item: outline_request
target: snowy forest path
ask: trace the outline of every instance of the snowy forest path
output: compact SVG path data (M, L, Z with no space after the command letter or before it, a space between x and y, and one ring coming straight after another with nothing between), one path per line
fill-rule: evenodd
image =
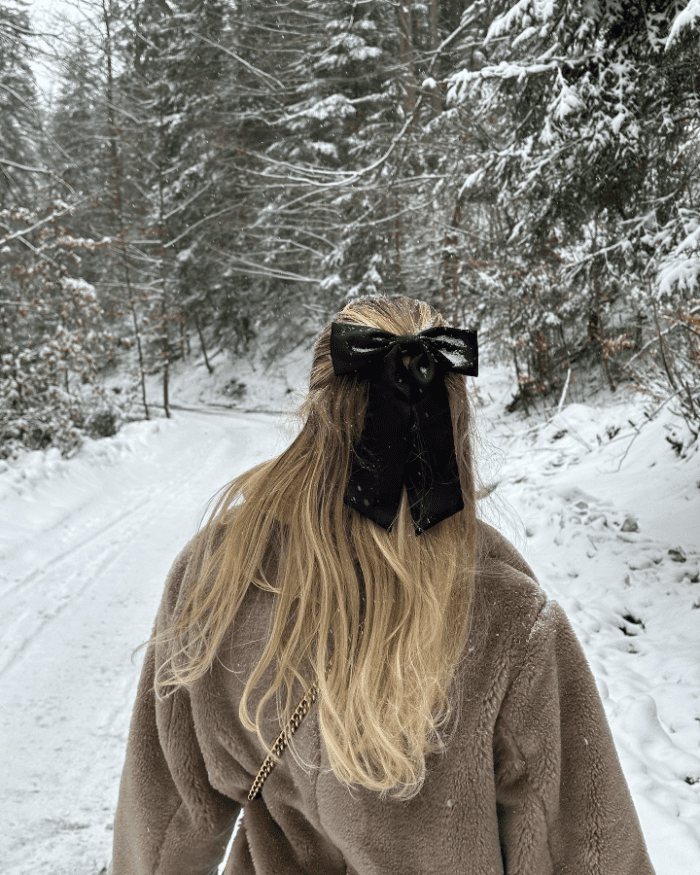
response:
M142 654L132 662L132 650L148 638L168 568L193 533L208 500L228 479L280 450L278 419L268 415L211 414L180 413L174 423L161 423L148 441L135 443L115 464L98 467L77 463L68 476L54 476L12 501L6 498L2 512L13 532L2 537L2 575L0 579L0 726L3 791L0 795L0 817L4 825L0 849L0 868L5 875L99 873L108 858L111 844L110 828L131 710Z

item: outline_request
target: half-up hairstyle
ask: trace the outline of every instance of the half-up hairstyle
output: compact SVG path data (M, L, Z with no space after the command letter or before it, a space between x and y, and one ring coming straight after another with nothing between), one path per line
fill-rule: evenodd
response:
M156 690L161 696L200 678L209 670L250 586L274 593L276 606L269 640L245 687L240 705L240 720L267 745L261 730L263 706L275 696L283 723L294 709L300 690L316 680L319 686L318 721L333 772L340 781L405 798L417 794L425 778L425 755L444 748L446 728L455 703L452 683L468 634L476 558L475 492L470 445L470 412L464 376L446 375L464 509L420 535L415 534L405 490L397 519L389 532L349 508L343 501L353 445L361 435L367 400L367 383L353 375L335 377L330 356L330 325L316 342L308 394L300 410L304 423L298 436L284 453L236 478L226 489L198 539L198 560L202 570L186 594L169 630L159 637L171 643L170 656L157 675ZM446 324L438 312L425 303L400 297L353 300L335 319L403 335ZM254 716L249 715L248 700L270 667L274 672L273 682L264 690ZM272 581L262 567L273 543L279 558Z

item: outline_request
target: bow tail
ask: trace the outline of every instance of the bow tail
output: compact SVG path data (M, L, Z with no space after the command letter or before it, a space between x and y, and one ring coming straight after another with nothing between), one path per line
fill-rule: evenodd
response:
M436 397L443 394L437 389L413 405L412 444L405 466L405 479L414 527L417 535L462 510L464 506L455 451L452 424L446 390L443 385L444 398Z
M405 472L410 446L410 405L397 399L392 391L380 383L371 384L361 443L353 451L350 475L344 497L345 503L383 528L388 530L397 517L403 488Z

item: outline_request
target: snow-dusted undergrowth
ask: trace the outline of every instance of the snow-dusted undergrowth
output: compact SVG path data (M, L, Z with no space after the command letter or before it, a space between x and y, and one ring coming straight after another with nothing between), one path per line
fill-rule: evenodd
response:
M167 568L193 531L209 497L232 476L280 450L291 437L276 414L239 412L201 405L237 403L243 409L284 409L302 387L308 358L297 356L289 365L269 371L218 363L213 380L201 366L177 377L173 399L183 407L172 420L132 424L115 437L88 444L68 462L49 452L29 454L0 472L0 819L0 870L6 875L97 875L109 857L112 816L140 657L131 663L131 651L148 636ZM592 664L658 875L700 874L700 452L680 458L666 439L681 427L668 409L646 423L639 400L629 399L601 406L571 404L554 417L523 421L502 413L513 387L507 373L486 367L478 382L482 470L493 491L483 502L482 515L505 531L531 563L545 589L564 606ZM234 380L248 384L248 395L236 402L220 390Z

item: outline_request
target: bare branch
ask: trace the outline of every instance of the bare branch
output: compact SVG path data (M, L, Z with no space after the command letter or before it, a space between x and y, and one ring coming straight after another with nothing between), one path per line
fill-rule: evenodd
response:
M65 214L73 211L79 205L75 205L67 206L63 209L53 212L48 216L32 225L0 239L0 246L4 245L14 239L22 238L31 232Z
M251 72L259 77L272 83L281 89L285 89L285 85L273 76L255 67L231 50L217 42L192 29L186 29L187 32L213 47L222 51L235 59Z
M35 173L38 173L55 177L54 171L44 168L26 166L10 160L0 157L0 165L11 167L17 169Z

